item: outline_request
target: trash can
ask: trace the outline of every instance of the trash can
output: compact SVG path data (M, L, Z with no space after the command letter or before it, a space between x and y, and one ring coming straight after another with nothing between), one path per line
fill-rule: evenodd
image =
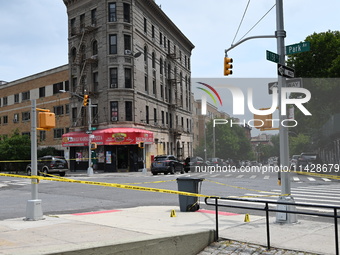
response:
M199 186L204 179L205 178L199 178L183 177L179 177L178 179L177 177L178 191L180 191L194 193L198 194L199 190ZM191 211L191 212L199 210L199 208L198 197L179 195L179 199L180 209L181 212L187 212Z

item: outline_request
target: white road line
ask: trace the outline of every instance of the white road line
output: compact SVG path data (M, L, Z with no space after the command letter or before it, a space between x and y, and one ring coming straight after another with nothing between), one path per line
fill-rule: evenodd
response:
M271 177L268 175L263 177L265 178L263 179L269 179Z
M315 179L311 177L308 177L306 178L310 181L317 181Z
M297 182L301 180L297 177L293 177L293 181Z
M254 179L258 176L255 175L253 175L249 177L251 178L249 179Z
M327 182L330 182L331 180L327 178L320 178L323 180Z

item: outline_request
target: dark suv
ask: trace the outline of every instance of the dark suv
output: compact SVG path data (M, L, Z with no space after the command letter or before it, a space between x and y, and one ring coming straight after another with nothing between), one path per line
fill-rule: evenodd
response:
M65 176L66 172L67 170L68 172L68 164L64 157L58 156L45 156L38 158L37 165L37 167L38 175L43 174L41 175L46 176L49 174L57 173L61 176ZM27 175L31 175L32 171L32 167L29 163L26 168Z
M194 167L199 166L205 166L206 164L203 159L204 158L198 157L187 157L185 160L184 165L184 169L186 173L190 171L191 169L195 170Z
M154 158L154 161L151 165L151 171L153 175L158 175L156 174L160 173L169 174L167 173L173 174L177 171L178 171L183 174L184 172L184 167L182 163L178 161L176 157L172 155L159 155Z
M314 153L300 153L302 154L298 157L296 165L296 170L300 171L305 170L310 167L311 164L320 164L321 162L320 158L319 158L318 154Z

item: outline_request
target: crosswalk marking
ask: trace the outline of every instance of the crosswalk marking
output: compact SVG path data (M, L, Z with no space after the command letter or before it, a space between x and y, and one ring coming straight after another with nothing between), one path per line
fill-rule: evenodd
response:
M267 179L267 181L270 177L271 176L267 175L263 177L265 178L263 179Z
M299 177L295 177L294 175L293 180L295 182L296 182L300 181Z
M325 181L330 182L331 180L327 178L320 178Z
M251 178L249 179L254 179L258 176L255 175L253 175L249 177Z
M306 178L310 181L317 181L312 177L308 177Z
M239 175L235 178L240 178L244 177L244 175Z

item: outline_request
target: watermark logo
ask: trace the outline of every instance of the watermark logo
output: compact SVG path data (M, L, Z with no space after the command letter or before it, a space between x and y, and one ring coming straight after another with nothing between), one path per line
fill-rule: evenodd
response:
M273 113L278 107L280 99L282 109L280 114L284 117L287 113L287 105L295 105L303 114L307 116L313 115L305 108L303 104L308 102L311 98L311 94L310 91L304 88L290 87L282 87L280 96L279 98L278 88L274 87L271 95L272 99L271 107L264 109L255 109L253 101L253 89L248 87L247 92L247 103L248 109L253 115L267 116ZM223 85L219 88L227 88L231 92L233 105L232 107L232 111L234 115L245 115L245 96L241 88L231 85ZM207 108L207 104L205 95L203 95L201 99L201 114L206 116ZM200 82L196 82L210 89L216 96L218 99L222 107L222 100L216 90L210 85ZM213 100L216 106L216 99L210 91L204 88L199 88L207 93ZM291 93L296 93L302 95L298 98L286 98ZM214 124L225 124L229 122L227 121L218 120L216 123L214 120ZM264 124L264 120L250 120L250 123L255 123L253 122L259 121ZM295 123L293 126L297 126L297 121L290 119L285 122L293 121ZM277 121L279 120L273 119L269 119L265 121ZM246 119L245 121L236 124L242 124L246 125ZM253 127L258 127L248 123L247 124ZM281 122L283 126L287 125Z
M219 94L212 86L205 83L200 82L196 82L210 89L215 95L219 101L219 102L221 106L223 105L222 100ZM202 115L206 115L207 111L207 107L206 98L204 94L201 99L201 113ZM208 94L211 98L216 106L217 106L217 102L215 97L214 96L208 89L200 87L196 87L201 90L202 90Z

